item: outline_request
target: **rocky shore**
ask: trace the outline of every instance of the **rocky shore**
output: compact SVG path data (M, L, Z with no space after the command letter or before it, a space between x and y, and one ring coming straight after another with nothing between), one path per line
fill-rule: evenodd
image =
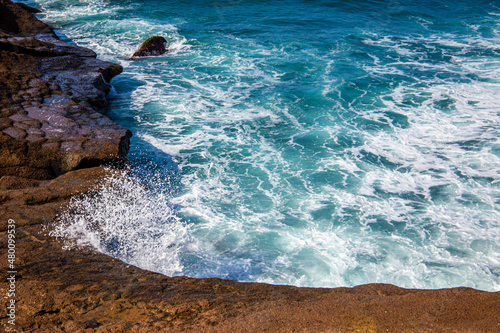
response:
M27 332L500 332L500 294L465 288L433 290L410 290L382 284L373 284L350 288L318 289L235 282L216 279L195 279L183 277L168 277L140 269L91 250L63 250L60 242L45 235L44 228L51 223L71 197L94 190L109 171L104 166L125 167L131 133L97 111L105 105L110 80L123 69L118 65L98 60L93 51L59 41L51 28L33 16L35 9L6 0L0 0L0 257L0 292L2 296L0 311L0 331ZM15 261L8 262L9 239L15 239ZM9 238L10 230L15 230L15 238Z

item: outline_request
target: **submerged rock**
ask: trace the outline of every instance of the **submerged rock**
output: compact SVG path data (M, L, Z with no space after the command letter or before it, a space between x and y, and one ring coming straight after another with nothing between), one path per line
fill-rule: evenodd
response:
M167 52L167 47L166 49L167 42L165 38L161 36L153 36L144 41L141 45L137 50L129 59L134 59L132 58L147 56L154 56L161 55Z

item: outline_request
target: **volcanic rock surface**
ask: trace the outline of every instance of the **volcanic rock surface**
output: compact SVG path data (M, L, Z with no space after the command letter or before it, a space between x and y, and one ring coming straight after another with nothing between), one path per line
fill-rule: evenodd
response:
M8 0L0 0L0 254L2 258L0 268L0 331L23 332L390 332L500 332L500 294L465 288L434 290L410 290L382 284L365 285L352 288L318 289L235 282L216 279L195 279L183 277L168 277L137 268L90 249L64 250L61 241L45 235L55 217L69 201L70 197L98 190L102 179L112 171L102 165L112 163L119 167L126 164L130 132L96 111L107 103L105 97L111 78L121 72L121 66L97 60L92 51L59 41L50 27L36 19L28 8L14 4ZM15 221L15 325L9 324L7 291L12 287L7 259L9 218Z

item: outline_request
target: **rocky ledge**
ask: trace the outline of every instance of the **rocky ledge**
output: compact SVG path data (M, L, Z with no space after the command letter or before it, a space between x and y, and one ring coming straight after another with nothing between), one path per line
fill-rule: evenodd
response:
M96 59L96 54L90 50L59 41L50 27L39 21L24 7L19 7L7 0L0 0L0 12L2 16L0 24L0 176L8 175L41 180L51 179L72 170L100 165L104 163L125 161L131 132L96 111L106 104L106 93L110 90L109 81L123 70L121 66Z
M124 166L126 162L130 132L96 111L105 104L110 79L121 72L120 66L98 60L92 51L59 41L50 27L39 21L31 13L37 10L15 4L8 0L0 0L0 257L0 292L3 296L0 309L0 330L18 332L384 332L500 332L500 294L465 288L433 290L410 290L382 284L365 285L352 288L318 289L235 282L213 279L194 279L183 277L169 277L139 269L89 249L63 250L61 242L45 235L44 228L51 223L71 197L94 190L109 172L103 165ZM8 263L9 219L15 221L15 261L12 267ZM16 274L9 273L14 266Z

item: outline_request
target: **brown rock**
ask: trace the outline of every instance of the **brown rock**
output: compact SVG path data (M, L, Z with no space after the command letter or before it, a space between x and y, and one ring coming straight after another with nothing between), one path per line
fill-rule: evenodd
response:
M6 31L15 35L32 36L36 36L36 35L48 37L57 38L51 27L37 19L32 14L33 8L28 6L24 6L12 3L10 0L0 0L0 11L2 18L0 21L0 30Z
M138 57L150 56L154 56L161 55L167 52L166 46L167 42L165 38L160 36L153 36L144 41L138 49L129 59L132 59Z
M410 290L382 284L365 285L351 288L319 289L249 283L240 283L216 279L194 279L183 277L168 277L139 269L90 250L61 250L61 244L43 235L41 226L18 228L17 241L16 328L32 332L79 332L85 330L89 332L388 332L498 332L498 316L500 308L500 295L466 288L431 290ZM6 266L1 266L0 288L7 289ZM0 324L6 324L6 306L2 305L0 311ZM6 234L0 235L0 248L6 248Z
M4 176L0 178L0 215L3 219L0 223L0 232L4 232L7 227L6 219L10 218L15 219L18 227L29 225L33 225L53 221L63 206L68 203L71 197L99 189L103 178L109 176L113 169L102 167L94 167L68 172L50 181L42 181L12 176Z
M40 13L43 12L39 9L25 4L24 3L16 2L17 5L21 7L27 11L31 13Z

